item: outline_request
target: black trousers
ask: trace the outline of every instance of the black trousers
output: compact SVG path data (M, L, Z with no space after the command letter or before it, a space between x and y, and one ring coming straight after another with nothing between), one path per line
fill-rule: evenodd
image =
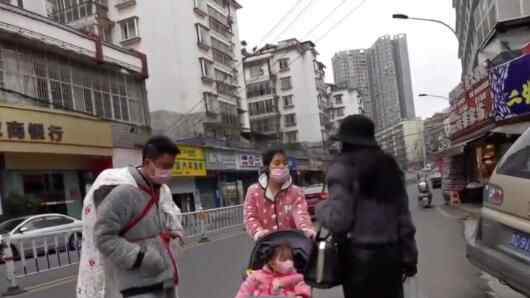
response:
M392 246L377 249L353 248L350 247L348 255L346 255L347 263L344 274L343 282L344 298L403 298L403 293L402 272L400 262L399 248Z

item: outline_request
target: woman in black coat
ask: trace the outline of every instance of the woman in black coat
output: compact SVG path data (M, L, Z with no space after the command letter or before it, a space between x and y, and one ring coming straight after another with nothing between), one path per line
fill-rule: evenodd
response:
M403 174L394 158L382 151L375 140L373 121L361 115L352 115L343 120L335 139L341 143L341 152L329 167L327 179L330 199L318 207L316 213L318 221L326 228L342 239L341 257L345 266L343 285L345 298L403 298L403 278L414 276L417 272L418 253L415 238L415 231L408 205L408 196L405 188Z

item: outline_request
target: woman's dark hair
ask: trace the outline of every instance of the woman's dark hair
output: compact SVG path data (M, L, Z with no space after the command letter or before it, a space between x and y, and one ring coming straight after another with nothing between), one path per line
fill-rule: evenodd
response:
M284 149L280 148L273 148L264 152L262 155L263 166L266 168L269 166L273 159L276 154L281 154L287 157L287 155Z
M359 184L360 192L370 198L373 198L379 201L389 201L406 195L406 191L404 181L404 174L395 159L390 155L384 152L378 147L366 147L362 148L358 148L352 152L345 153L344 159L339 159L339 162L352 163Z
M144 146L142 153L142 158L144 162L147 159L155 160L162 156L162 155L167 154L176 156L181 153L177 146L172 140L165 136L154 136L150 138Z

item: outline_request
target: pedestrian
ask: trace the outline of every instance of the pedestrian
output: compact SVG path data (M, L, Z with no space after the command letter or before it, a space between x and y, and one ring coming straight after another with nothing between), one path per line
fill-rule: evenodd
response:
M282 244L271 249L265 256L265 265L259 270L252 272L242 284L236 298L265 297L282 297L305 298L311 298L311 289L304 281L304 276L296 271L294 264L292 248L287 244Z
M78 279L77 298L100 298L131 297L140 298L177 297L178 273L176 261L178 247L183 235L180 210L173 202L170 189L166 184L170 178L176 155L180 153L177 147L168 137L157 136L150 139L143 148L143 166L107 170L99 175L84 200L83 219L83 242Z
M408 197L405 187L403 173L394 158L381 150L375 139L373 122L363 115L352 115L344 119L334 139L339 142L341 148L339 154L329 167L327 174L327 180L329 191L329 200L317 206L316 216L318 221L340 239L340 256L344 274L342 279L345 298L403 298L403 278L414 276L417 272L418 253L415 238L415 229L408 206Z
M251 237L256 240L272 232L284 230L299 230L304 232L309 238L314 238L315 233L303 191L300 187L294 185L290 174L287 155L283 149L270 149L265 152L262 157L264 168L264 173L259 177L258 182L248 188L244 205L245 221L246 228Z

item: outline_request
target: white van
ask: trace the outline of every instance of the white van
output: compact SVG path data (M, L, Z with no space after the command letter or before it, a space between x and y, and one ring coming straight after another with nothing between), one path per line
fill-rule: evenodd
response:
M530 298L530 129L521 136L500 161L484 191L484 206L482 210L480 222L475 243L467 245L467 257L471 263Z

